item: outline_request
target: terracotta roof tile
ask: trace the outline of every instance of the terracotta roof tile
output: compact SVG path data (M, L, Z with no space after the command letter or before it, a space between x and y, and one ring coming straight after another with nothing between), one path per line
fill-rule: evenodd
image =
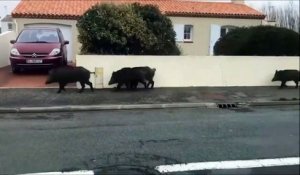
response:
M138 2L142 4L150 4L157 5L161 11L167 15L172 16L188 16L211 17L218 17L239 18L262 19L266 16L265 15L243 4L226 3L218 2L195 2L179 0L45 0L41 1L33 0L22 0L14 10L11 15L15 18L44 18L67 19L76 19L82 15L87 10L92 6L98 3L127 3Z

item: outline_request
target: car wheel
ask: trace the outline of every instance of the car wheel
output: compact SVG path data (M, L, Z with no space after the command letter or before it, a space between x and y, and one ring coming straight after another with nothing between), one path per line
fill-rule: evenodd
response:
M12 66L11 69L12 69L12 73L16 74L20 72L20 69L14 66Z
M61 66L66 66L67 64L66 60L64 59L62 59L60 65Z
M67 62L64 58L63 62L63 66L66 66L67 64Z

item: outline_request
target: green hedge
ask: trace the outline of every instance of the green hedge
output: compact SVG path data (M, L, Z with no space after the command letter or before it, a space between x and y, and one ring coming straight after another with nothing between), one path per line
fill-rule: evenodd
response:
M299 56L299 35L300 34L288 29L270 26L254 26L256 27L241 28L237 28L229 32L224 36L217 41L214 47L214 55L245 55L270 56Z
M81 54L97 54L136 55L179 55L180 53L175 41L175 33L172 26L171 20L162 14L156 6L148 5L142 6L136 3L137 4L125 4L121 5L107 4L98 4L94 6L86 12L84 14L78 21L77 25L79 32L79 41L82 45L81 50Z

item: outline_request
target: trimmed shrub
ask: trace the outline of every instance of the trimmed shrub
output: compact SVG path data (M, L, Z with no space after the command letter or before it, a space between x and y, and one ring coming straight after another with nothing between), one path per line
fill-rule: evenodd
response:
M220 38L216 43L214 47L214 55L246 55L250 56L254 55L261 56L299 56L299 34L289 29L270 26L257 26L253 27L243 28L238 28L231 31L223 37Z
M82 54L95 54L138 55L176 55L180 54L179 50L176 45L175 38L175 33L172 27L171 21L159 11L157 7L149 5L143 6L136 4L125 4L121 5L107 4L97 4L87 11L78 21L77 25L79 32L78 40L82 44L81 51Z
M176 41L175 40L176 34L174 30L173 31L173 26L171 20L160 12L160 11L156 6L150 5L145 5L141 6L140 4L136 3L132 5L132 6L134 10L146 23L147 28L156 36L156 43L146 51L146 54L157 55L180 55L180 51L176 45Z

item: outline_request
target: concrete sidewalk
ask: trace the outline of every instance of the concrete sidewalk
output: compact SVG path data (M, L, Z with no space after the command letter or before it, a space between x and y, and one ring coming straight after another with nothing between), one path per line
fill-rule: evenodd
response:
M0 89L0 112L23 112L56 111L70 111L116 109L150 108L186 107L209 107L221 104L234 104L257 105L281 105L288 104L299 105L299 88L289 87L285 89L278 89L278 87L190 87L188 88L167 88L141 89L134 91L129 91L125 90L117 91L113 89L108 89L96 90L92 92L88 88L81 94L77 92L77 89L72 88L68 88L66 92L60 94L56 94L57 88L39 89Z

